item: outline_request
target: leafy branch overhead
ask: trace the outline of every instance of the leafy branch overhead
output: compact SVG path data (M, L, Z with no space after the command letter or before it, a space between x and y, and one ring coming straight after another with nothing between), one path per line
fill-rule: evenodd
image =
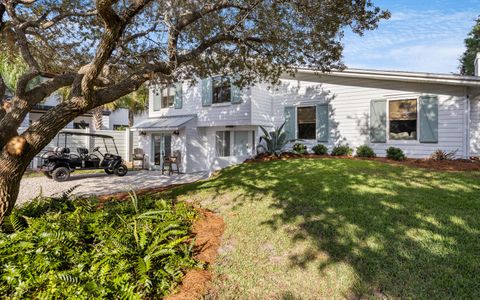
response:
M28 162L54 137L57 132L77 116L130 94L148 81L165 82L203 78L210 75L232 73L239 74L237 85L245 85L257 81L276 82L281 74L293 66L306 66L322 71L343 67L341 60L343 47L341 41L345 31L350 29L357 34L376 28L380 20L389 17L389 13L375 6L371 0L330 0L318 1L298 0L286 1L232 0L208 1L176 0L172 1L134 0L123 1L107 0L88 1L78 0L65 1L47 0L0 0L0 52L19 53L27 67L16 83L11 102L0 107L0 164L0 196L0 213L0 223L13 206L18 192L18 184ZM29 111L49 95L68 86L67 99L50 110L20 135L17 130ZM31 89L27 88L32 79L47 74L49 79ZM0 89L2 100L5 88ZM0 75L0 87L4 81Z

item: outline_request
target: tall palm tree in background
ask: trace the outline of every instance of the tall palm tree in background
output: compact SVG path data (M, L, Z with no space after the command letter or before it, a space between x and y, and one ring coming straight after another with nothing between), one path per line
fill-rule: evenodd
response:
M106 110L114 111L118 109L123 108L128 110L128 126L131 127L134 125L134 117L142 114L148 110L148 88L143 84L139 89L127 95L122 97L116 101L100 107L95 108L92 112L92 121L93 125L96 130L101 129L103 122L103 111Z
M143 84L139 89L125 96L114 102L115 109L122 108L128 109L128 118L129 122L128 124L130 128L134 125L134 117L142 114L148 110L148 88Z

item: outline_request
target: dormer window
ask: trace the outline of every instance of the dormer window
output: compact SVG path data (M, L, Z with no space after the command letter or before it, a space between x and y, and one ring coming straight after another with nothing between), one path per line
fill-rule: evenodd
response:
M231 102L231 82L229 77L223 76L212 77L213 96L212 101L213 104Z

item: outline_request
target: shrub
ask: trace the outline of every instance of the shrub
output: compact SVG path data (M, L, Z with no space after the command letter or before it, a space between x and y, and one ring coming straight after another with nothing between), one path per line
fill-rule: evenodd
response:
M435 151L434 151L430 157L431 160L441 161L442 160L452 160L454 159L457 152L458 152L458 148L457 150L448 152L439 149Z
M331 154L333 156L351 156L354 150L347 145L338 145L333 148Z
M321 144L318 144L312 148L313 152L317 155L327 155L328 153L328 149L325 145Z
M386 151L387 155L387 158L398 161L406 159L406 157L402 150L399 148L393 147L389 147Z
M301 143L295 143L292 149L294 153L301 154L306 154L307 152L307 146Z
M357 147L356 152L356 156L359 157L376 157L376 155L373 149L370 147L366 145L362 145L362 146Z
M200 265L192 258L192 244L188 242L190 238L190 227L196 215L192 208L182 203L173 205L166 201L143 197L140 201L132 194L132 202L120 202L106 203L103 209L98 209L96 200L38 199L14 211L6 224L2 225L0 233L0 298L28 299L32 298L47 299L65 299L74 296L79 299L156 299L161 298L180 282L183 276L183 270Z

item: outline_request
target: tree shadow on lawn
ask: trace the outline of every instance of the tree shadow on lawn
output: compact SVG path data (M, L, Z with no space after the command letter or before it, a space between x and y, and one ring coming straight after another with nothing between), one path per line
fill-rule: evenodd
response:
M275 200L273 207L279 212L263 224L277 230L288 224L296 224L297 228L291 238L295 240L310 240L314 248L290 257L291 268L301 268L309 263L316 262L316 252L329 255L317 266L320 273L330 265L341 262L349 264L358 276L346 297L455 298L480 298L480 182L479 177L461 173L445 173L395 166L369 161L321 159L309 160L299 159L294 160L240 165L222 171L216 179L193 184L171 192L176 195L191 191L200 192L204 190L213 192L213 201L222 197L228 192L235 192L232 209L238 208L246 201L258 201L262 194L270 194Z

